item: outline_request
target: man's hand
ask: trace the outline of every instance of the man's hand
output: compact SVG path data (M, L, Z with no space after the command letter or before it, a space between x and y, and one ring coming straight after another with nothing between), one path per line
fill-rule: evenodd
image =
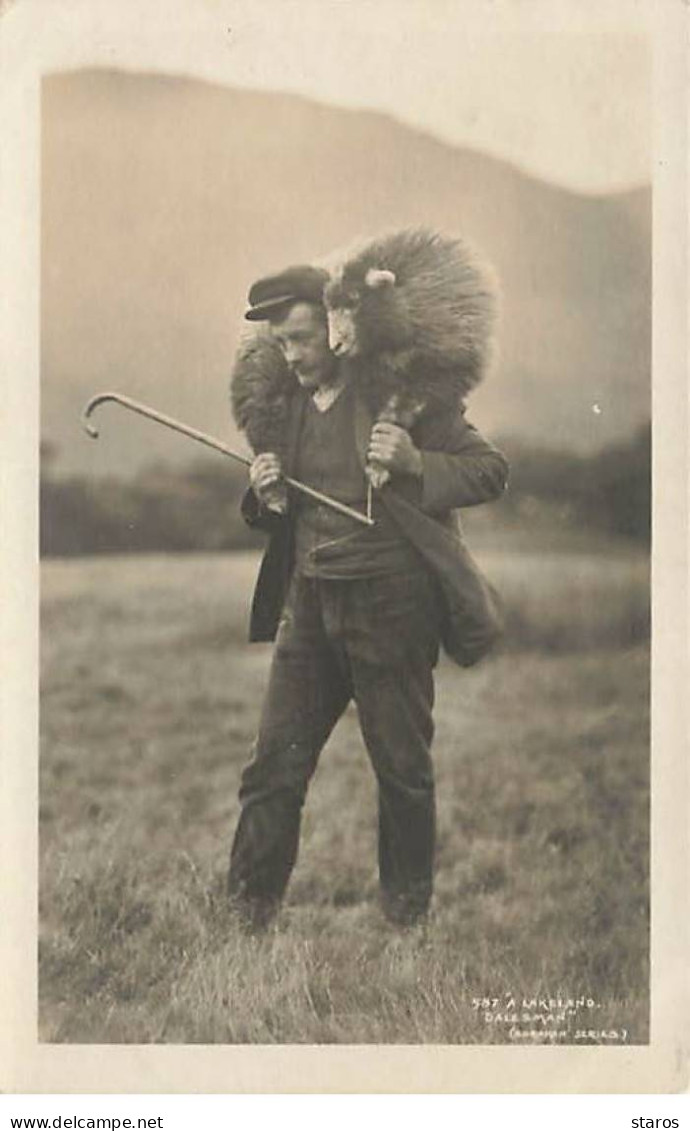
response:
M275 453L267 452L259 455L255 458L250 466L249 472L250 484L260 503L269 509L281 513L285 513L287 506L287 498L284 481L282 483L282 471L279 458Z
M398 425L385 422L378 422L373 426L367 457L370 464L379 465L392 473L405 474L421 477L423 470L421 453L415 446L407 431Z

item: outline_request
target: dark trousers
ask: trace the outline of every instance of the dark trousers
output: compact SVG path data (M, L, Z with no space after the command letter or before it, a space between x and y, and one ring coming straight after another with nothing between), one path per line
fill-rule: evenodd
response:
M232 848L228 888L232 900L253 922L269 919L281 900L297 856L302 805L321 750L350 699L354 698L366 747L377 778L379 798L379 870L384 910L393 921L413 922L426 911L431 897L435 827L434 781L430 750L433 733L433 671L439 651L439 612L434 584L422 566L416 571L389 576L342 581L295 576L280 625L253 758L243 772L240 791L241 813Z

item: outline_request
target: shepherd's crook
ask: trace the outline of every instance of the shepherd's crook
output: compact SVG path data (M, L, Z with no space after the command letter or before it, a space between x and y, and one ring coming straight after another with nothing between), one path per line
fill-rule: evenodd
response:
M234 451L222 442L207 434L190 427L131 398L115 392L103 392L90 399L83 410L81 419L83 427L92 438L98 438L99 433L90 420L91 414L98 405L107 401L113 401L141 415L148 417L217 451L248 467L251 465L252 460ZM290 477L285 477L285 482L296 490L368 526L374 525L374 521L368 516Z

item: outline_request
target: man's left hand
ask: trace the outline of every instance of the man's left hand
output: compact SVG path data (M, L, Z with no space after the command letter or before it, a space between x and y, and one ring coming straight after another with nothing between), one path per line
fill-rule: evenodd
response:
M407 431L398 425L385 422L378 422L373 426L368 452L368 461L381 465L393 473L421 476L423 471L421 454L414 444Z

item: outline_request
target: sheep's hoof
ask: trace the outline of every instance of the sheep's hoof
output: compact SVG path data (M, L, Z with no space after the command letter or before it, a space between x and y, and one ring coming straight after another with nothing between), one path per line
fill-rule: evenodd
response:
M382 467L370 465L367 469L367 476L370 483L374 489L380 489L387 483L390 477L388 470Z

